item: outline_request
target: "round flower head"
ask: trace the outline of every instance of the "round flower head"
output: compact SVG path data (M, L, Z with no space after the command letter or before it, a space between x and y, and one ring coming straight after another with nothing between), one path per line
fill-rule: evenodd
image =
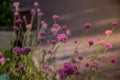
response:
M78 57L78 59L82 60L83 58L84 57L80 54L76 57Z
M6 62L5 56L4 58L1 54L0 56L0 63L3 64Z
M19 24L23 22L21 19L17 19L16 22L17 23Z
M59 18L59 16L58 15L54 15L52 16L54 20L58 20Z
M105 46L108 48L112 48L112 45L109 43L105 43Z
M112 63L116 63L117 61L117 59L113 57L111 58L110 59L111 64Z
M15 47L13 50L13 51L16 55L20 55L24 52L23 51L20 47Z
M23 65L19 65L18 68L18 70L24 70L24 66Z
M59 69L58 72L60 79L64 79L67 74L66 74L64 69Z
M69 28L67 31L66 29L66 34L69 35L71 35L71 30Z
M104 46L105 42L104 44L104 41L101 40L97 43L100 45Z
M14 12L14 16L18 16L20 14L18 12Z
M91 26L91 24L89 23L85 23L84 26L86 28L90 28Z
M41 12L41 8L40 10L38 7L37 12Z
M78 41L79 40L74 40L75 45Z
M112 26L116 27L117 26L120 24L116 21L113 21L112 24Z
M13 30L18 31L19 30L18 26L14 26L13 29Z
M43 38L39 36L37 39L39 41L43 41L44 39Z
M52 54L52 50L48 50L48 54Z
M46 35L46 32L45 31L41 31L40 34L42 35Z
M86 64L85 62L85 66L88 67L91 65L87 62Z
M29 47L24 47L23 49L23 53L27 53L31 51L31 48Z
M41 21L41 24L44 29L47 29L48 25L45 21Z
M93 64L92 64L95 69L99 69L99 65L97 61L94 61Z
M36 13L35 9L31 9L31 14L35 14Z
M57 42L57 40L52 40L52 44L55 45Z
M68 27L64 25L63 27L62 25L62 30L66 30L67 28Z
M94 44L94 41L93 40L89 40L88 43L90 46Z
M15 7L19 7L20 3L18 2L14 2L13 5Z
M68 38L65 34L58 34L57 39L59 40L57 41L65 42L69 39Z
M107 30L106 29L105 34L110 35L112 34L112 30Z
M51 71L51 67L49 65L45 65L44 64L43 69L47 71Z
M39 6L39 3L38 2L34 2L34 6L37 7Z
M31 29L32 27L32 25L31 24L27 24L26 27L26 29Z

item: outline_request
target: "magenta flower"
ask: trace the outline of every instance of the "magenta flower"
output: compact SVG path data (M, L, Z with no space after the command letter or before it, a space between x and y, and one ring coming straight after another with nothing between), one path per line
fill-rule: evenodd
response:
M88 67L91 65L87 62L86 64L85 62L85 66Z
M113 21L112 24L112 26L116 27L117 26L120 24L116 21Z
M90 28L91 26L91 24L89 23L85 23L84 26L86 28Z
M31 9L31 14L35 14L36 13L35 9Z
M14 2L13 5L15 7L19 7L20 3L18 2Z
M26 29L31 29L32 27L32 25L31 24L27 24L26 27Z
M26 46L26 47L23 48L23 53L27 53L31 51L31 48Z
M74 40L75 45L78 41L79 40Z
M58 72L60 79L64 79L67 74L65 73L64 69L59 69Z
M46 32L45 31L41 31L40 34L44 36L45 34L46 36Z
M84 57L80 54L77 56L79 60L82 60L83 58Z
M111 57L110 60L111 63L116 63L117 61L117 59L113 57Z
M112 34L112 30L107 30L106 29L105 34L110 35Z
M90 46L94 44L94 40L89 40L88 43Z
M13 30L18 31L19 30L18 26L14 26L13 29Z
M19 24L23 22L21 19L17 19L16 22L17 23Z
M52 50L48 50L47 54L48 52L48 54L52 54Z
M54 46L57 42L57 40L53 40L51 41Z
M51 17L55 20L58 20L59 18L59 16L58 15L54 15Z
M99 65L97 61L94 61L93 64L92 64L95 69L99 69Z
M112 48L112 45L109 43L105 43L105 46L108 48Z
M44 40L42 36L41 38L40 36L36 39L39 41L43 41Z
M57 39L59 40L57 41L65 42L69 39L68 38L65 34L58 34Z
M63 25L65 26L62 26L62 30L67 30L67 26Z
M47 29L48 25L45 21L41 21L41 24L44 29Z
M43 69L47 71L51 71L51 67L49 65L45 65L44 64Z
M14 12L14 16L18 16L20 14L18 12Z
M23 65L19 65L18 68L18 70L21 70L19 71L24 70L24 66Z

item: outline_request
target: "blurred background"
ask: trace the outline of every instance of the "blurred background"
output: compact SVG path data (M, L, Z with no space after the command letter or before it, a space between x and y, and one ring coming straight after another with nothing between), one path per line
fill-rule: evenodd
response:
M72 50L75 45L72 44L74 44L73 41L78 39L81 38L81 34L83 33L85 29L83 27L84 23L89 22L92 24L92 27L89 32L85 40L86 41L90 39L92 39L96 40L97 37L99 37L102 39L103 39L105 35L104 32L106 29L111 29L112 27L111 25L112 21L118 21L120 24L120 0L13 0L14 3L14 1L18 1L21 3L20 6L20 11L23 15L27 15L30 11L31 8L33 8L33 3L34 1L38 1L40 5L40 9L44 12L43 20L46 20L47 23L51 24L53 23L52 16L55 14L59 15L60 17L59 23L62 25L65 25L72 30L72 34L69 39L68 44L63 48L65 49L61 48L60 49L59 53L67 53L65 54L60 54L57 56L65 56L65 59L62 58L63 61L66 61L68 57L69 57ZM4 8L4 9L0 6L0 10L1 8L4 10L0 11L0 18L2 19L0 22L0 49L6 49L10 48L10 43L9 41L11 40L12 32L11 33L12 26L4 23L2 20L7 18L1 17L2 16L1 14L6 13L6 11L5 10L9 8ZM110 57L108 56L115 56L119 58L120 59L120 37L120 27L118 27L110 38L108 42L111 42L113 46L113 48L109 50L108 54L106 58L106 59ZM105 68L106 64L101 62L104 66L105 71L104 73L106 74L102 74L97 80L108 80L106 79L113 80L120 80L120 60L118 60L118 64L114 66L111 70L112 71L106 71L109 65L106 67ZM81 45L83 46L79 48L81 53L83 52L81 50L85 51L84 50L87 45L84 41ZM10 4L10 9L8 10L14 11L14 8L13 10ZM35 56L39 55L38 51L36 51ZM11 16L8 15L10 18L11 20ZM8 14L10 14L9 11ZM10 3L13 1L9 2ZM9 19L8 20L10 23ZM104 60L103 62L105 62ZM102 75L102 79L101 77ZM0 0L1 1L3 0Z

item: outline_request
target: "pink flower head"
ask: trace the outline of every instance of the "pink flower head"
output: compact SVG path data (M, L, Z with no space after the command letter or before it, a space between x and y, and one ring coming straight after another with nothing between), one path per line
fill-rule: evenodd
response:
M31 9L31 14L35 14L36 13L35 9Z
M59 16L58 15L54 15L52 16L54 20L58 20L59 18Z
M39 6L39 3L38 2L34 2L34 6L37 7Z
M27 24L26 27L27 29L31 29L32 27L32 25L31 24Z
M40 10L38 7L37 12L41 12L41 8Z
M48 25L45 21L41 21L41 24L44 29L45 29L49 26Z
M51 67L49 65L45 65L44 64L43 69L47 71L51 71Z
M16 22L17 23L19 24L23 22L22 19L17 19Z
M53 40L51 41L54 46L57 42L57 40Z
M89 23L85 23L84 26L86 28L90 28L91 26L91 24Z
M21 2L14 2L13 5L15 7L19 7L20 3Z
M66 34L69 35L71 35L71 30L69 28L67 31L66 29Z
M93 64L92 64L95 69L99 69L99 65L97 61L94 61Z
M18 16L20 14L18 12L14 12L14 16Z
M6 60L1 54L0 56L0 63L3 64L7 61Z
M69 39L68 38L65 34L58 34L57 39L59 40L57 41L65 42Z
M117 59L113 57L111 58L110 59L111 64L112 63L116 63L117 61Z
M84 57L80 54L77 56L79 60L82 60L83 58Z
M112 24L112 26L116 27L117 26L120 24L116 21L113 21Z
M105 43L105 46L108 48L112 48L112 45L109 43Z
M112 34L112 30L107 30L106 29L105 34L110 35Z
M104 41L101 40L97 43L100 45L104 46L105 42L104 44Z
M13 29L13 30L18 31L19 30L18 26L14 26Z
M94 41L93 40L89 40L88 43L90 46L94 44Z
M44 39L43 38L39 36L37 39L39 41L43 41Z

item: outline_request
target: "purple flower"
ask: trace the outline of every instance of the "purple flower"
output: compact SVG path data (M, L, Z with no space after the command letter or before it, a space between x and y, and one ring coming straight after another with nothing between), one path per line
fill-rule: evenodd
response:
M51 54L52 52L52 50L48 50L48 54Z
M85 23L84 26L86 28L90 28L91 26L91 24L89 23Z
M61 79L65 78L66 74L64 70L65 69L60 69L59 68L58 73Z
M93 64L92 64L95 69L99 69L99 65L97 61L94 61Z
M41 31L40 34L42 35L46 35L46 32L45 31Z
M17 23L19 24L23 22L21 19L17 19L16 22Z
M68 28L66 26L62 26L62 30L66 30Z
M18 31L19 30L18 26L14 26L13 29L13 30Z
M37 39L39 41L43 41L44 39L43 38L39 36Z
M93 40L89 40L88 43L90 46L94 44L94 41Z
M23 65L19 65L18 68L18 70L24 70L24 66Z
M82 60L83 58L84 57L80 54L77 56L79 60Z
M52 40L52 44L55 45L57 42L57 40Z
M84 65L87 67L91 66L90 65L88 62Z
M15 47L13 50L13 52L17 55L21 55L23 52L22 48L18 47Z
M31 29L32 27L32 25L31 24L27 24L26 27L26 29Z
M112 26L116 27L117 26L120 24L116 21L113 21L112 24Z
M31 48L29 47L24 47L23 49L23 53L27 53L31 51Z
M43 68L44 70L51 71L51 67L48 65L44 65Z

